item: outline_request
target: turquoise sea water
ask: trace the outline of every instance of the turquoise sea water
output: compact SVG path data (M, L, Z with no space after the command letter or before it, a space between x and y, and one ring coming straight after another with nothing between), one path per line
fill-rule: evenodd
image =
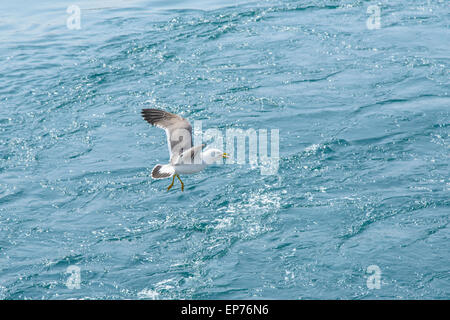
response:
M0 12L0 299L261 299L446 299L450 297L449 237L450 185L449 166L449 91L450 13L448 1L293 1L82 1L1 1ZM141 108L161 108L202 122L204 128L279 129L279 172L262 176L259 169L248 165L215 166L195 175L182 177L187 189L182 193L178 186L166 193L170 180L152 180L149 175L154 164L167 162L168 154L164 132L147 124L140 116ZM366 23L369 5L380 6L380 29L369 29ZM68 29L69 5L80 6L80 29ZM379 290L366 284L374 275L366 269L373 264L380 269ZM79 287L67 285L74 267L81 272Z

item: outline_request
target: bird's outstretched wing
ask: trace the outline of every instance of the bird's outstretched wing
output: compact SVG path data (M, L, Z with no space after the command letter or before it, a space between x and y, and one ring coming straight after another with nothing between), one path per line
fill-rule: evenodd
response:
M198 162L201 163L201 158L196 158L197 156L202 150L206 145L205 144L201 144L193 147L187 150L181 154L180 155L178 159L174 159L175 162L176 160L176 164L197 164L196 161L200 161Z
M152 125L159 127L165 130L166 132L170 155L171 160L178 157L178 156L192 147L192 128L188 120L185 119L178 115L157 109L143 109L141 113L144 119Z

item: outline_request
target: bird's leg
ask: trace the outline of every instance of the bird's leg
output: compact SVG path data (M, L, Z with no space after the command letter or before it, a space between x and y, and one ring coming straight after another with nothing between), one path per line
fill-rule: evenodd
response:
M178 174L176 175L179 180L181 183L181 191L184 191L184 184L180 178Z
M168 192L173 186L174 184L175 175L173 175L172 183L171 183L167 189Z

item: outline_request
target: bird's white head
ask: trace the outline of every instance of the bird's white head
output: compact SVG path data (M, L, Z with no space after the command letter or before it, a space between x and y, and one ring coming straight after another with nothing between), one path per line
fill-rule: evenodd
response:
M212 164L223 158L228 158L228 155L219 149L212 148L205 150L202 154L202 160L207 164Z

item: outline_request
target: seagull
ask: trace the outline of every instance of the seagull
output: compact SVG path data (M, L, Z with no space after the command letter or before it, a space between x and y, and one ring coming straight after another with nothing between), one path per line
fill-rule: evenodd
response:
M164 129L166 133L168 146L170 155L170 160L168 164L156 164L152 171L151 175L153 179L162 179L172 177L172 183L167 187L167 192L173 187L175 180L175 176L181 182L181 191L184 191L184 183L180 178L179 174L191 174L199 172L203 170L209 165L223 158L228 158L227 154L218 149L212 148L202 151L206 144L192 146L192 128L189 121L178 115L157 109L142 109L141 113L144 119L149 123L154 126Z

